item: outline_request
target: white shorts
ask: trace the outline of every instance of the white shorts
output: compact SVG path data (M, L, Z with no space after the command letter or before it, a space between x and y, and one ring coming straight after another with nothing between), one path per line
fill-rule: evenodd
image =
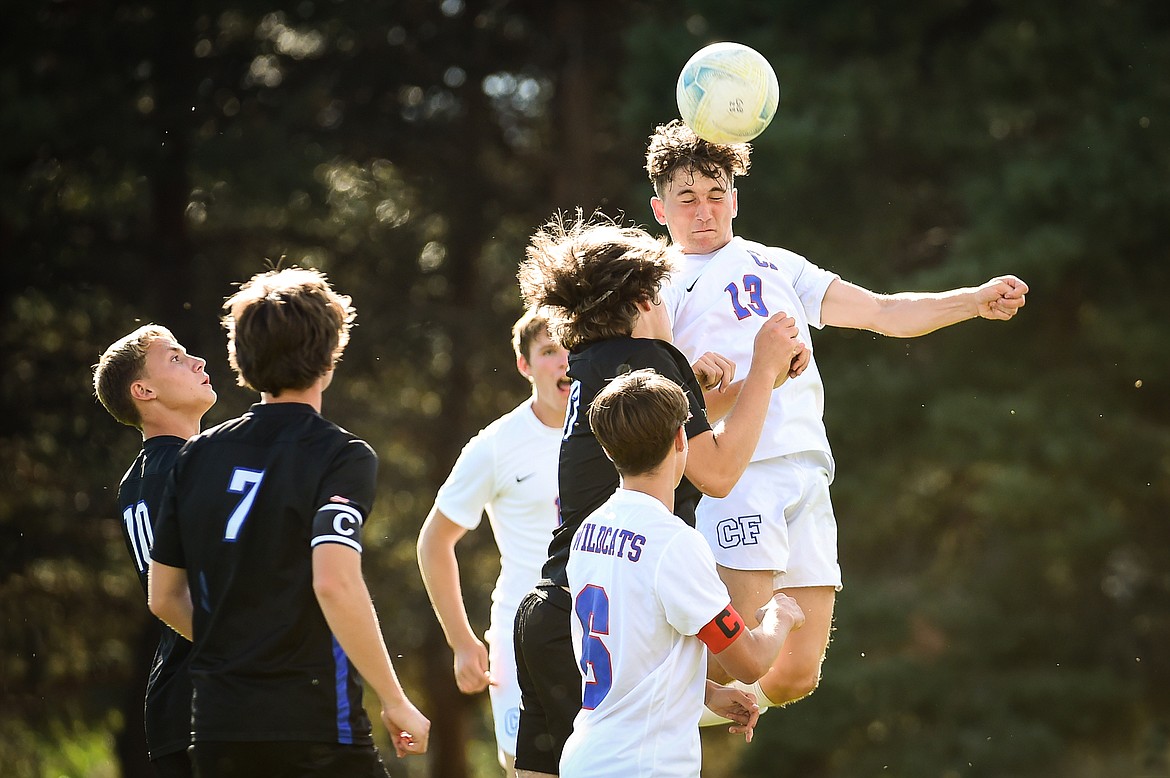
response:
M827 452L809 451L750 463L731 493L725 498L702 497L696 509L697 527L707 540L719 565L735 570L771 570L775 572L774 589L820 586L832 586L838 591L843 587L837 553L837 529L829 494L831 461Z
M489 671L495 684L488 687L493 716L496 742L499 751L514 758L516 751L516 741L519 722L521 693L518 685L512 625L515 617L515 607L498 619L494 604L492 610L492 625L484 636L488 645L489 661Z

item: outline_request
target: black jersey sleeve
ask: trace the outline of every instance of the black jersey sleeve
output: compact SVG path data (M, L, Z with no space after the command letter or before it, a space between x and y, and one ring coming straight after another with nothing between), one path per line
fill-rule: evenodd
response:
M317 500L318 507L312 522L311 545L315 547L323 543L340 543L361 552L361 529L371 509L375 493L377 458L372 449L363 440L353 439L341 449L322 481Z
M184 451L180 452L174 465L167 475L158 510L157 520L154 529L154 540L150 553L151 559L165 565L177 568L186 568L185 558L175 508L179 472L184 460Z

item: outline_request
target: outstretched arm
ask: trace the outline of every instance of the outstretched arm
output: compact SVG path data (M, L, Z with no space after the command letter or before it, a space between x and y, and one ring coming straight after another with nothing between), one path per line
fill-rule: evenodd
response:
M423 754L427 750L430 722L408 699L400 684L388 653L371 599L361 571L361 555L356 549L337 543L321 543L312 550L313 589L329 628L365 682L375 691L382 705L382 720L390 735L398 756Z
M959 322L978 317L997 320L1010 320L1024 305L1028 286L1017 277L1008 275L995 278L980 286L933 293L906 292L890 295L878 294L840 279L834 280L827 289L822 302L821 320L825 325L868 330L892 337L916 337Z
M422 525L417 543L417 558L424 585L446 638L454 653L454 672L458 688L465 694L473 694L484 690L490 684L488 653L485 645L476 636L470 624L463 599L455 546L468 530L453 522L435 506Z

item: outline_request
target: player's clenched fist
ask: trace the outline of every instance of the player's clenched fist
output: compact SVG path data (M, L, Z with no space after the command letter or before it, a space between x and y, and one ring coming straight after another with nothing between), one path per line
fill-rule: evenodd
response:
M1026 303L1025 295L1028 291L1028 285L1015 276L1008 275L992 279L975 290L979 316L986 319L1005 320L1012 318Z
M770 369L775 369L776 376L775 387L780 386L787 378L799 375L808 364L809 352L806 346L800 341L800 333L795 319L783 311L773 316L761 327L756 336L753 349L753 365L760 363L768 365Z
M454 676L459 690L464 694L474 694L482 691L487 688L490 682L488 648L477 638L472 644L457 648L454 652Z
M794 631L800 628L805 623L805 616L797 601L781 592L776 592L771 600L757 610L756 616L759 623L764 623L766 618L773 618L782 623L786 620L791 624L789 631Z
M430 725L429 720L408 701L404 701L400 705L383 707L381 715L384 724L391 737L398 758L406 756L423 754L427 751Z
M705 391L716 389L723 392L735 377L735 362L715 352L705 352L692 366L692 370L701 388Z

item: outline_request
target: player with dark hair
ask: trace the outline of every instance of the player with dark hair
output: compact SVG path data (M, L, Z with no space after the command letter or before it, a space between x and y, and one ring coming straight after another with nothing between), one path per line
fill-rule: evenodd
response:
M793 320L780 312L754 338L752 370L736 387L739 397L732 411L713 430L706 417L703 392L696 374L717 398L732 379L732 366L716 354L703 354L693 366L670 343L670 325L658 297L660 285L671 269L671 252L665 244L639 229L622 227L606 219L585 220L579 216L571 223L557 217L533 236L517 276L526 303L547 309L552 336L569 350L569 377L573 380L559 460L559 489L562 523L553 536L540 584L522 600L516 619L517 663L523 700L516 763L518 774L556 774L559 756L581 703L568 618L571 606L565 570L572 538L581 521L618 489L618 474L592 434L585 411L596 394L616 375L649 367L686 389L692 415L686 426L691 454L673 506L675 513L693 526L695 504L701 493L726 494L750 459L773 387L802 369L806 352L796 336Z
M620 475L620 489L582 522L574 535L567 573L574 604L572 627L574 652L582 675L583 703L561 757L561 776L695 776L702 766L698 722L706 696L734 691L705 680L706 650L710 650L737 679L751 683L768 670L790 631L800 627L804 617L794 600L779 593L753 615L759 626L748 631L716 572L714 559L703 537L672 514L676 487L686 467L688 440L684 426L691 410L680 386L646 368L615 377L593 400L587 411L591 429ZM754 716L746 729L749 742Z
M362 702L362 679L371 686L382 704L381 717L399 756L424 753L430 724L403 693L389 656L361 569L361 535L374 498L377 457L367 443L320 416L322 398L347 343L355 313L348 297L336 293L318 271L289 268L256 275L225 302L229 359L242 384L260 393L261 401L244 414L194 437L180 453L164 496L150 571L150 609L179 632L193 639L190 672L194 689L192 758L197 776L318 775L385 776Z
M972 318L1010 320L1024 304L1028 286L1015 276L998 276L980 286L937 293L877 294L848 282L789 251L743 240L732 233L739 202L734 178L749 173L749 144L714 144L699 138L678 119L655 129L646 151L646 169L655 191L650 203L657 222L667 227L674 245L683 252L682 262L662 294L678 348L688 356L715 349L736 362L750 358L746 346L775 310L784 310L796 319L802 341L811 344L811 327L832 326L867 330L893 337L914 337ZM810 694L817 686L831 628L836 593L841 587L834 517L828 493L834 466L823 422L824 387L814 358L799 381L788 382L772 395L764 431L744 475L725 498L704 500L698 508L698 528L708 540L737 610L748 615L779 590L797 599L807 617L806 625L788 641L775 666L755 687L762 704L782 705Z
M104 351L94 369L93 381L96 397L117 421L140 430L143 438L142 450L121 479L117 498L122 520L122 533L145 596L149 558L166 478L184 442L199 432L202 417L218 399L205 370L205 359L189 354L168 329L157 325L144 325L113 343ZM163 624L147 683L144 716L148 756L158 775L176 778L193 774L187 750L190 743L191 686L187 666L191 643Z
M420 531L417 544L418 562L426 589L453 653L456 685L467 695L489 689L493 712L498 757L507 774L513 775L520 701L512 632L518 602L538 581L551 536L557 524L557 461L569 388L566 350L548 336L546 316L531 308L514 325L512 338L518 372L531 383L531 395L522 404L485 427L464 447ZM478 526L485 510L500 553L500 573L491 596L490 626L486 635L491 652L471 629L464 603L455 548L461 537Z

